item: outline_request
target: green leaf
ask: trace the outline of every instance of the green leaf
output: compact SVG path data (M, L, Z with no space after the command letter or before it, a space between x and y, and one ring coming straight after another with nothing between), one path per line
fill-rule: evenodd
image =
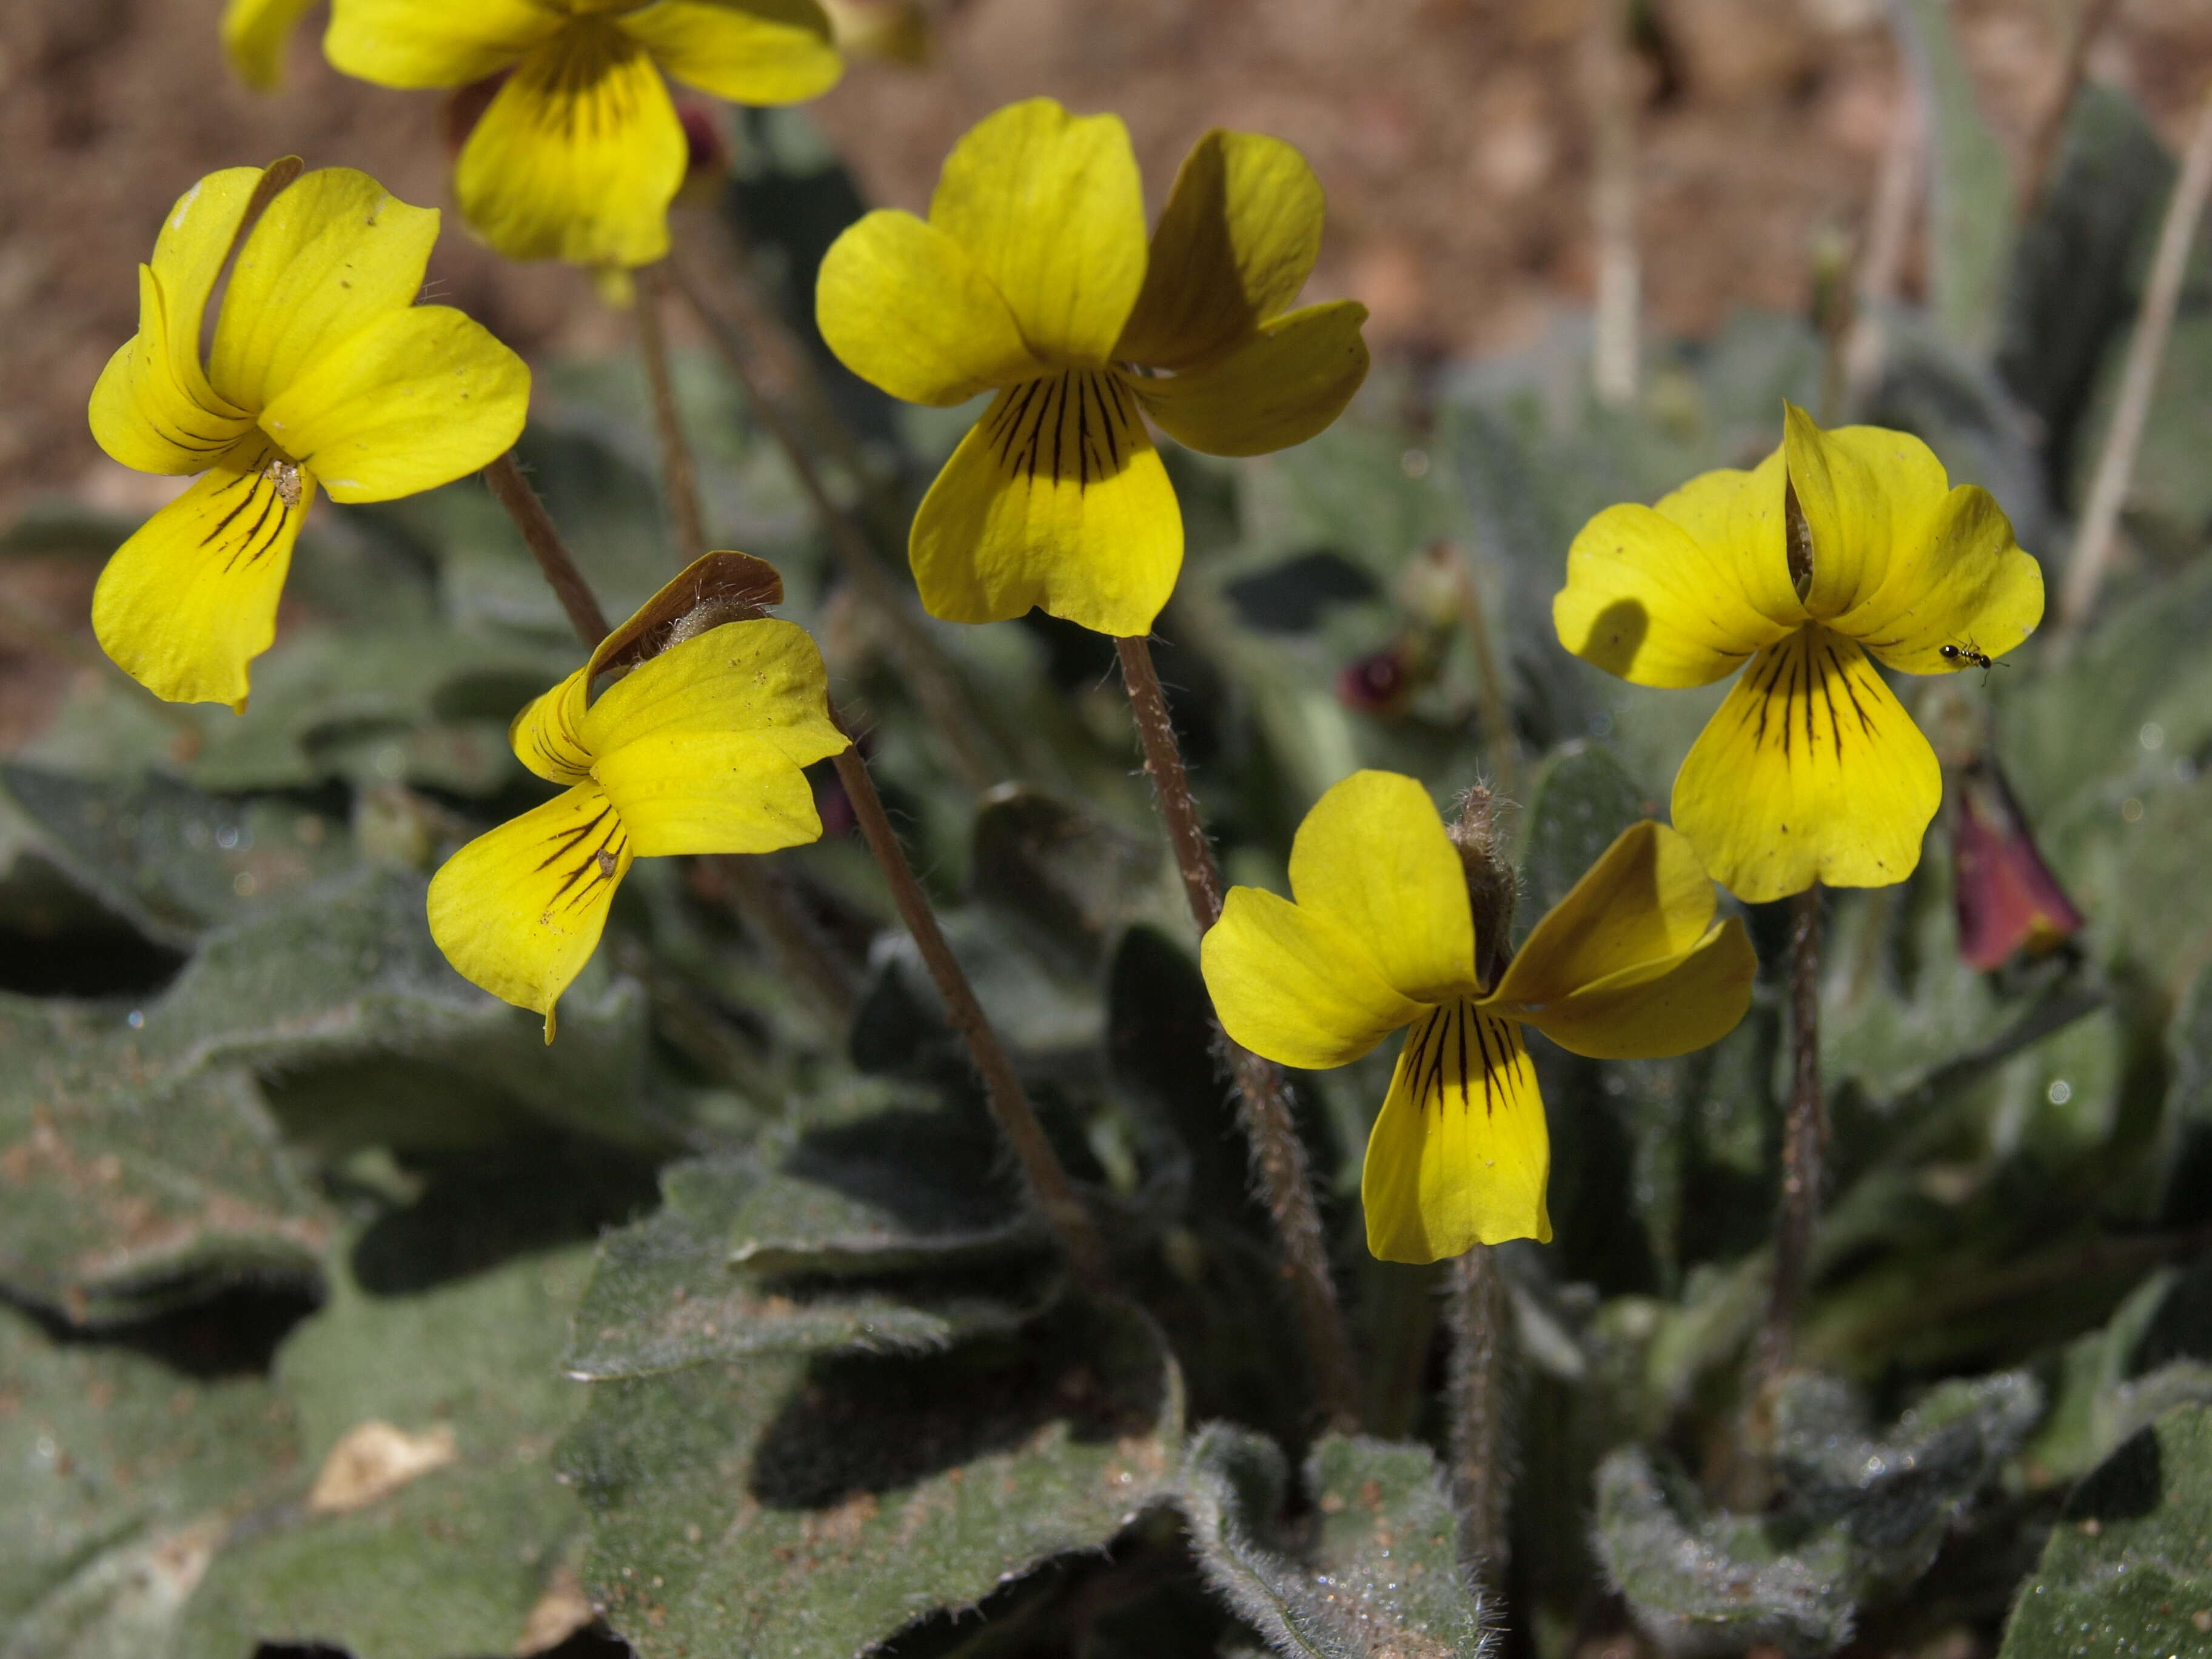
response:
M974 897L1021 927L1025 941L1078 972L1096 973L1124 927L1142 915L1172 926L1182 895L1167 885L1168 861L1158 837L1139 838L1080 806L1018 785L1007 785L989 795L975 818L972 857Z
M563 998L559 1044L547 1045L539 1018L477 990L448 966L428 930L422 878L411 872L364 867L209 937L171 988L145 1006L137 1046L143 1060L179 1070L212 1063L247 1064L264 1072L328 1071L400 1056L472 1084L480 1094L518 1102L580 1132L647 1149L665 1145L666 1132L641 1113L646 1042L644 1002L633 981L585 981ZM312 1099L295 1074L286 1091L292 1103ZM296 1131L314 1132L291 1103Z
M185 948L209 927L248 916L344 867L352 860L350 837L343 823L295 803L277 799L227 800L155 775L130 784L93 781L19 764L0 765L0 787L40 830L39 850L101 902L157 941Z
M851 1659L936 1607L962 1607L1054 1554L1101 1548L1167 1487L1183 1427L1180 1378L1148 1318L1126 1304L1056 1310L1014 1338L984 1337L930 1357L760 1358L594 1386L588 1413L561 1448L560 1468L595 1516L586 1583L612 1626L646 1658L714 1652L774 1653L787 1659Z
M2191 1405L2174 1411L2130 1437L2073 1490L2035 1573L2020 1591L1999 1659L2199 1659L2212 1653L2212 1406Z
M1847 1553L1840 1532L1832 1528L1814 1535L1811 1549L1784 1553L1766 1535L1756 1517L1705 1515L1687 1480L1637 1447L1614 1452L1599 1468L1596 1494L1596 1544L1607 1573L1644 1628L1668 1652L1738 1651L1757 1643L1772 1643L1792 1657L1830 1653L1848 1637L1855 1607L1849 1588Z
M2200 1265L2185 1273L2167 1267L2151 1273L2118 1307L2103 1328L2074 1340L2057 1358L2051 1411L2021 1454L2022 1471L2034 1485L2045 1486L2077 1479L2135 1432L2178 1404L2193 1401L2212 1403L2212 1265Z
M1934 312L1946 333L1960 346L1980 356L1994 346L2014 235L2013 180L2003 150L1979 111L1972 79L1954 35L1949 9L1938 0L1905 0L1895 13L1930 125L1930 215L1929 244L1933 258Z
M1476 1659L1491 1646L1480 1598L1459 1562L1456 1522L1433 1455L1424 1446L1333 1435L1317 1443L1304 1471L1316 1517L1292 1536L1280 1522L1287 1487L1287 1463L1273 1440L1217 1423L1197 1433L1187 1455L1183 1498L1202 1567L1212 1586L1281 1654L1293 1659L1393 1659L1410 1655Z
M0 1650L13 1659L127 1659L164 1651L170 1626L231 1527L297 1474L292 1410L267 1382L254 1376L197 1382L155 1358L118 1346L52 1341L26 1314L0 1310Z
M662 1210L602 1239L565 1364L570 1375L593 1381L646 1376L706 1362L772 1353L924 1352L942 1349L973 1334L1014 1331L1032 1318L1060 1286L1059 1270L1043 1255L902 1274L763 1277L732 1265L734 1224L762 1177L750 1158L726 1157L682 1163L664 1172Z
M2196 975L2170 1023L2166 1040L2171 1071L2154 1164L2159 1218L2167 1226L2198 1225L2212 1220L2212 966Z
M297 1411L301 1468L320 1473L316 1498L289 1504L239 1529L216 1559L185 1612L173 1659L237 1659L263 1642L325 1644L344 1648L356 1659L454 1659L454 1655L515 1652L533 1612L549 1596L574 1598L571 1562L585 1512L552 1474L553 1443L584 1404L583 1391L560 1378L556 1364L568 1314L580 1291L591 1252L572 1246L406 1297L376 1297L337 1272L331 1302L296 1332L279 1353L276 1381ZM332 1450L356 1444L365 1424L386 1425L433 1449L422 1469L380 1491L378 1480L333 1481Z
M1641 818L1656 815L1658 805L1628 774L1607 749L1577 740L1563 745L1545 759L1532 782L1519 850L1523 896L1516 917L1523 933L1559 902L1623 830Z
M331 1216L295 1165L252 1074L234 1065L184 1068L148 1082L118 1036L116 1016L0 998L0 1285L78 1323L106 1324L199 1294L224 1279L257 1273L311 1280L331 1228Z

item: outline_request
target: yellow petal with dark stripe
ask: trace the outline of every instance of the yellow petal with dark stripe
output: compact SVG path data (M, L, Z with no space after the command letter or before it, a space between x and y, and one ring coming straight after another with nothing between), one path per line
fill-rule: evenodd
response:
M157 696L172 702L219 702L243 713L249 690L248 664L273 642L277 604L297 534L307 516L314 485L312 477L257 437L236 447L178 500L160 511L115 553L99 580L91 610L95 633L104 650L122 668Z
M461 152L455 171L455 191L469 223L501 253L519 260L556 258L586 265L637 266L661 258L669 248L666 211L686 173L688 147L661 73L644 46L606 21L580 17L523 59L495 95Z
M555 1004L592 956L603 931L611 898L634 857L624 827L606 793L595 784L585 783L468 843L441 868L430 884L427 907L432 935L451 963L465 977L501 1000L543 1013L549 1043L555 1034Z
M1548 1133L1534 1069L1515 1024L1459 1000L1429 1012L1413 1025L1367 1149L1361 1185L1370 1250L1381 1260L1420 1264L1460 1255L1474 1245L1527 1237L1548 1242L1553 1233L1547 1205L1549 1160Z
M1714 878L1746 902L1767 902L1803 890L1816 881L1838 886L1881 886L1902 881L1917 867L1924 831L1941 801L1941 772L1929 744L1855 642L1829 629L1810 623L1758 654L1695 744L1676 775L1672 817Z
M1182 556L1182 525L1173 489L1140 419L1129 386L1118 372L1074 370L1032 380L1001 392L941 471L915 517L909 550L921 597L930 614L947 620L979 623L1018 617L1034 606L1102 634L1122 636L1145 635L1172 592Z
M161 282L152 267L140 266L141 319L139 331L112 356L95 385L88 410L92 434L105 453L118 463L142 472L185 477L205 470L252 430L252 418L207 389L195 392L176 367L172 327ZM198 374L195 343L191 369L204 389L205 377Z

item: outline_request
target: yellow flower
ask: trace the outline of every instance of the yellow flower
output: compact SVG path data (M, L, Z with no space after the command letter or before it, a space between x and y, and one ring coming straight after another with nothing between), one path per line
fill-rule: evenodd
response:
M1286 312L1316 261L1324 210L1320 185L1297 151L1274 139L1218 130L1205 135L1183 165L1147 252L1139 178L1126 129L1117 117L1073 118L1048 98L1003 108L967 133L947 158L926 222L903 212L873 211L845 232L823 261L816 304L823 337L848 368L896 398L947 407L992 389L998 394L935 481L913 524L909 553L925 608L945 619L979 623L1018 617L1034 606L1109 635L1144 635L1172 592L1182 555L1182 526L1176 499L1139 410L1183 445L1213 454L1250 456L1304 441L1335 419L1365 375L1364 307L1346 301Z
M272 91L279 82L283 50L295 29L314 0L228 0L221 21L221 40L235 74L256 91Z
M1714 924L1714 887L1683 837L1649 820L1630 827L1535 927L1494 987L1484 988L1466 870L1422 784L1401 775L1363 770L1327 791L1297 832L1289 871L1295 903L1261 890L1236 887L1202 945L1203 972L1224 1030L1237 1043L1289 1066L1319 1069L1350 1063L1399 1027L1411 1027L1367 1149L1362 1185L1370 1250L1379 1259L1423 1263L1460 1254L1476 1243L1553 1236L1546 1200L1550 1153L1545 1114L1519 1027L1531 1024L1571 1052L1599 1058L1673 1056L1713 1042L1734 1027L1747 1008L1757 963L1737 918Z
M822 829L803 768L849 746L829 714L824 665L811 639L795 624L760 616L758 607L781 601L781 584L771 568L740 554L713 553L696 562L599 646L584 667L531 703L514 721L510 742L525 766L565 793L467 844L441 867L429 885L427 910L433 937L459 973L506 1001L544 1013L547 1042L554 1039L556 1002L596 949L615 890L635 858L690 854L763 853L818 839ZM591 686L601 674L628 671L594 698ZM747 589L742 606L716 596Z
M630 267L658 261L669 250L666 211L686 175L688 145L662 73L718 96L750 104L786 104L812 98L834 85L842 70L827 21L815 0L335 0L325 52L340 71L389 88L454 88L510 71L460 150L454 190L467 222L499 252L515 259L558 258L583 265Z
M1917 438L1869 426L1825 431L1790 405L1783 446L1753 471L1717 471L1698 477L1652 507L1619 505L1595 516L1575 539L1553 615L1568 650L1637 684L1681 687L1708 684L1751 663L1687 756L1674 784L1671 817L1717 880L1747 902L1772 901L1814 885L1878 886L1902 881L1917 867L1923 835L1941 801L1941 773L1931 747L1867 658L1914 675L1948 672L2010 650L2032 633L2043 615L2043 579L1993 499L1979 487L1950 488L1943 466Z
M94 436L113 459L143 472L204 476L118 550L95 589L92 618L102 647L124 669L163 699L246 704L249 661L272 643L278 598L317 484L337 501L378 501L428 489L483 467L512 445L525 423L531 379L520 360L477 323L450 307L414 305L441 216L398 202L368 175L341 167L306 173L289 158L266 169L234 168L207 176L176 203L140 276L141 329L108 362L90 398ZM227 265L230 278L204 362L200 350L204 312Z

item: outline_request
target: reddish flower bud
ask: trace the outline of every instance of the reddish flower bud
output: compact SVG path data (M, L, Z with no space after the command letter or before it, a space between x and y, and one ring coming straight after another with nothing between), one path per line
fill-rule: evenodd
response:
M1392 715L1403 712L1413 691L1413 678L1402 644L1395 644L1346 664L1336 679L1336 695L1346 707L1370 714Z
M1994 971L2023 948L2032 955L2045 955L2083 927L2084 919L2058 884L2037 849L2030 829L1994 760L1983 757L1969 763L1958 771L1951 821L1955 903L1961 957L1974 969Z
M731 149L723 121L714 108L680 96L675 103L686 142L688 162L686 177L675 199L678 206L711 206L719 200L731 177Z

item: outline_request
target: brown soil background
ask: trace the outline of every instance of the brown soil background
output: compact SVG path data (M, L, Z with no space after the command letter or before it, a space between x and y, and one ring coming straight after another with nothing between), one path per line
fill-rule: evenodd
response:
M1588 0L935 0L933 61L919 70L860 60L813 112L880 203L921 208L949 143L991 108L1037 92L1126 116L1156 198L1191 140L1213 124L1270 131L1298 145L1328 187L1331 221L1313 292L1364 300L1380 351L1461 354L1510 349L1589 296L1589 112L1580 56ZM216 42L221 0L0 0L0 528L39 495L61 491L115 510L145 510L169 492L102 459L85 429L85 399L103 362L135 327L136 272L170 203L205 171L285 154L367 168L409 201L447 203L436 94L395 93L343 79L320 60L319 16L295 40L285 89L258 97L229 77ZM1649 325L1697 334L1739 306L1802 307L1815 244L1859 228L1899 93L1899 68L1880 0L1650 0L1650 47L1638 60L1639 226ZM431 271L438 297L471 311L526 353L620 350L628 331L575 271L506 264L467 240L454 215ZM1954 0L1958 29L1986 112L2018 161L2060 85L2063 50L2080 0ZM2136 93L2177 145L2212 69L2212 0L2125 0L2091 59L2092 75ZM88 636L73 577L28 563L6 575L7 617ZM0 640L0 750L22 733L23 651L38 644Z

